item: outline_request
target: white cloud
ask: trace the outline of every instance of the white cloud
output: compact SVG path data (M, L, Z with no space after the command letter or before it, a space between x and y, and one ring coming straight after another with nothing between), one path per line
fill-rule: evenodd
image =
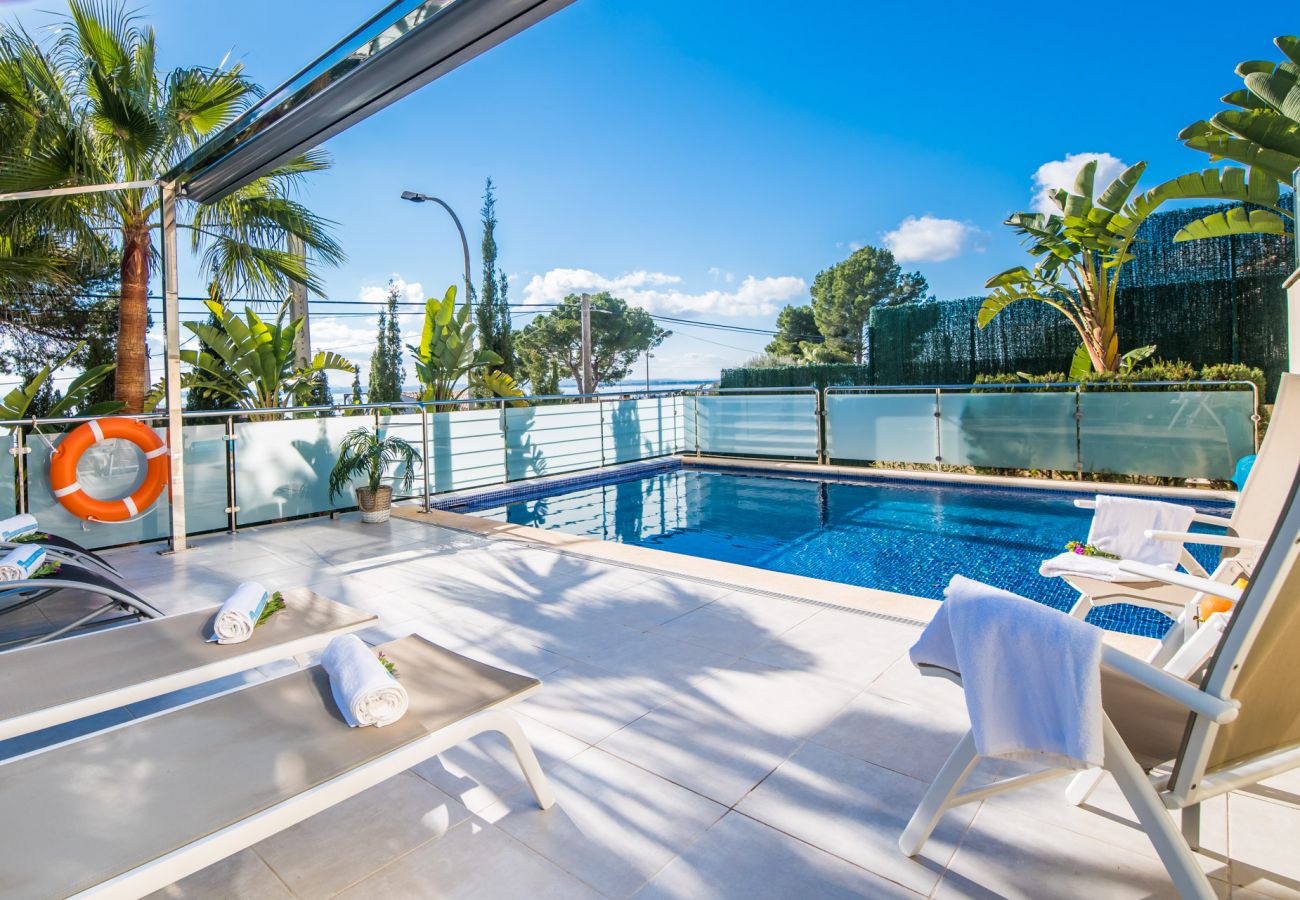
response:
M720 315L766 315L775 312L779 305L801 297L808 291L804 279L793 276L763 277L746 276L734 290L713 290L697 293L668 288L681 282L681 276L641 270L612 278L584 269L553 269L541 275L534 275L524 289L524 302L528 304L558 303L572 293L607 291L651 312L658 313L708 313Z
M1038 168L1033 177L1036 190L1032 206L1036 211L1048 214L1059 213L1059 208L1049 196L1049 192L1061 188L1072 189L1076 177L1081 167L1094 158L1098 162L1095 183L1099 186L1107 185L1127 168L1127 164L1110 153L1069 153L1063 159L1051 161L1043 164Z
M978 252L983 249L979 242L982 232L974 226L957 220L938 218L928 215L906 217L895 230L885 233L882 239L886 247L892 252L899 263L920 262L938 262L954 258L969 249L974 249Z
M399 274L395 273L391 276L394 284L400 292L402 300L423 303L427 297L420 282L407 282ZM371 302L385 302L388 295L388 285L381 286L369 285L361 288L359 294L360 299Z

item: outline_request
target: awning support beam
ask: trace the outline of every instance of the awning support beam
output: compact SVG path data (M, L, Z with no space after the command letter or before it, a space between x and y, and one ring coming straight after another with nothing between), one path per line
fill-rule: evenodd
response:
M185 550L187 545L184 479L183 413L181 397L178 270L176 203L176 186L174 182L157 182L161 195L160 206L162 241L162 290L164 301L165 370L164 374L167 408L167 441L170 464L169 498L170 528L169 550L174 553Z

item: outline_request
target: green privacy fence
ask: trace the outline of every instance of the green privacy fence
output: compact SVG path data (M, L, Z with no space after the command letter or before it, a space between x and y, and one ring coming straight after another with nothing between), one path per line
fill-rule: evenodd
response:
M1264 370L1271 402L1280 373L1287 370L1286 299L1282 284L1294 269L1292 239L1274 236L1240 236L1173 244L1173 235L1187 223L1214 210L1212 206L1158 213L1141 226L1135 257L1122 274L1116 312L1122 350L1154 344L1161 359L1186 361L1197 367L1221 363L1243 363ZM981 374L1025 372L1035 374L1066 371L1079 340L1065 318L1044 304L1028 302L1011 305L982 330L975 325L982 296L949 301L878 308L871 311L867 337L867 365L725 370L720 383L723 388L853 385L967 384Z
M362 425L407 439L421 454L407 498L510 482L686 452L704 455L846 463L880 462L1217 479L1229 479L1238 460L1258 446L1257 395L1252 383L1133 384L1122 390L1091 390L1075 384L1019 385L711 391L570 398L565 403L513 406L494 400L290 410L191 414L182 430L187 528L194 534L352 508L352 493L330 498L326 483L345 433ZM0 517L28 510L50 531L72 535L91 548L166 538L171 524L167 498L127 523L85 523L66 512L54 499L49 481L49 458L66 432L84 419L33 420L8 427L13 475L0 481ZM143 459L133 446L106 440L86 451L76 478L92 496L107 498L131 494L143 478ZM665 512L679 503L662 497ZM396 486L403 470L387 473Z

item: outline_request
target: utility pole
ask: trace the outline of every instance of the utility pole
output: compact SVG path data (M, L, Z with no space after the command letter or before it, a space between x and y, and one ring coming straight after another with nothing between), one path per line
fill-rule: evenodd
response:
M290 302L292 320L302 319L302 324L295 335L295 365L299 368L307 368L310 364L312 355L309 324L308 291L305 284L294 281L291 285ZM290 254L303 260L305 269L305 249L302 239L292 234L288 238L288 249Z
M590 295L585 293L581 295L581 350L583 379L579 391L584 394L590 394L595 392L594 377L592 365L592 348Z

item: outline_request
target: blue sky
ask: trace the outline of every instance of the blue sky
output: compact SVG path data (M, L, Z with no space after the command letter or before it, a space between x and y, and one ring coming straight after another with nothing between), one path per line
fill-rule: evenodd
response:
M1175 140L1180 128L1219 109L1218 97L1240 85L1231 70L1242 59L1277 57L1270 40L1297 27L1285 4L1256 4L1248 17L1221 3L1129 3L1120 14L1090 15L1067 3L905 4L578 0L572 6L328 143L336 168L313 181L306 197L315 210L337 222L350 261L325 275L332 299L372 296L395 274L415 296L440 291L459 279L459 245L439 210L399 202L404 188L440 195L454 205L470 230L477 282L478 209L485 176L498 183L499 243L514 302L553 300L571 290L608 288L659 313L769 328L783 303L805 301L814 274L863 243L891 243L944 299L979 293L987 276L1023 259L1017 244L1000 222L1009 212L1032 207L1042 181L1065 177L1086 153L1109 154L1115 165L1148 159L1150 183L1208 164ZM268 88L278 84L361 21L372 6L335 0L267 3L263 0L154 0L138 7L157 30L165 65L216 64L228 55ZM655 358L654 377L709 378L761 349L766 338L681 327ZM375 325L366 319L313 317L314 342L365 360ZM3 16L35 29L56 0L5 3ZM197 291L201 282L191 265L183 289Z

